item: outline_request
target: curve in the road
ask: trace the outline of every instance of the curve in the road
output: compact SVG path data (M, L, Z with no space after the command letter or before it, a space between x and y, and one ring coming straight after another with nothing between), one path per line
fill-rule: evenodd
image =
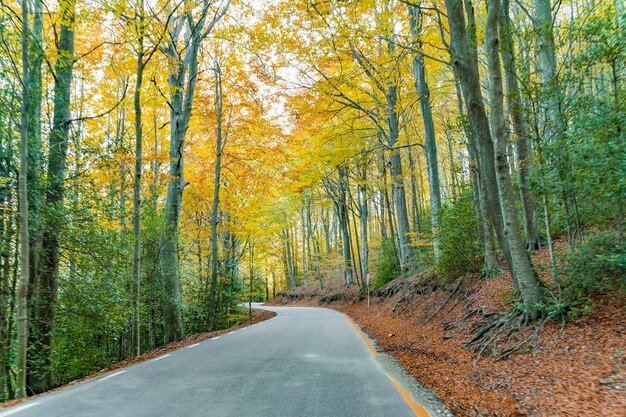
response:
M329 309L293 307L261 307L277 313L276 317L253 326L223 335L108 374L100 378L83 382L0 411L0 416L33 417L322 417L428 417L432 414L412 398L411 394L377 361L377 352L357 326L345 315Z

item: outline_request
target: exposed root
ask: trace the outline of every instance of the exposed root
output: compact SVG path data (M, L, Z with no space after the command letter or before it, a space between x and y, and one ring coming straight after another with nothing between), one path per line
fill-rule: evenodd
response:
M331 303L337 301L345 301L346 299L346 295L342 292L338 291L340 292L336 292L325 295L321 297L320 298L320 302L326 304Z
M408 280L403 279L401 280L395 280L390 283L383 286L375 292L374 296L383 297L386 299L390 299L398 293L405 290L408 285Z
M474 326L473 335L465 342L465 346L474 350L477 354L475 364L483 355L487 355L497 360L501 360L506 358L523 347L533 347L545 319L533 324L534 330L527 336L523 338L522 334L528 328L530 319L528 315L522 312L517 311L507 312L486 312L483 307L470 312L466 318L468 318L476 314L480 314L484 317Z
M459 280L456 285L452 292L449 293L449 294L442 304L421 323L419 325L423 325L427 323L438 314L441 310L450 300L457 292L459 289L461 285L462 280Z

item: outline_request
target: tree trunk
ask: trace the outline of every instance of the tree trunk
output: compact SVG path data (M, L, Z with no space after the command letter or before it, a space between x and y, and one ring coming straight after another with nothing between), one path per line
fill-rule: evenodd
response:
M480 89L477 56L467 33L461 0L446 0L451 37L450 47L453 59L452 63L459 77L468 109L470 122L477 138L477 153L481 169L481 174L489 185L487 193L491 198L499 196L503 203L499 213L507 217L500 218L502 229L501 244L511 251L508 257L510 269L516 284L529 310L533 312L535 306L541 299L538 283L523 244L520 249L519 229L515 227L516 218L511 191L506 189L507 183L508 165L506 158L506 140L504 136L503 97L498 55L497 28L498 5L490 4L490 17L488 50L492 97L492 109L494 125L498 130L498 176L497 180L500 185L493 194L493 184L495 179L495 157L492 139ZM492 204L489 211L496 213L493 219L497 219L496 205ZM468 16L473 20L473 11L468 9ZM498 188L502 188L504 192L500 195ZM510 177L508 183L510 187Z
M184 188L183 169L184 130L182 128L180 118L179 91L175 89L172 99L171 119L172 123L170 141L170 164L164 220L164 230L161 237L160 250L161 267L164 282L163 307L164 340L165 344L178 340L182 335L182 323L179 306L180 300L180 294L178 246L178 228L183 188Z
M417 180L415 173L416 166L412 151L410 149L408 153L409 163L409 167L411 174L410 181L411 179L411 203L413 211L413 229L419 233L423 232L422 231L422 216L420 204L418 201L418 194L422 191L420 187L418 187Z
M386 214L387 190L387 181L384 152L381 152L378 161L378 166L379 174L384 183L380 186L379 195L379 200L378 205L380 208L379 214L380 212L380 232L382 240L387 240L388 238L387 230L386 225Z
M42 169L41 165L42 143L41 133L42 129L41 117L42 109L42 67L44 54L43 49L43 4L42 0L36 0L33 18L33 27L30 45L29 96L29 137L28 170L29 226L30 230L29 257L30 268L28 297L30 306L29 315L32 321L39 316L37 302L39 298L38 292L39 262L41 251L41 212L42 198L41 187ZM39 338L36 331L36 327L32 327L29 333L29 345L34 346ZM27 373L27 383L30 376Z
M222 125L223 121L223 94L221 69L217 61L213 70L215 77L214 96L216 111L216 155L214 177L214 188L211 221L211 276L209 302L209 327L207 331L211 331L214 329L217 305L216 304L216 296L218 280L218 237L217 232L219 209L219 192L221 184L221 169L224 137Z
M9 360L12 342L13 305L15 300L11 277L11 253L14 227L13 226L14 214L9 203L12 199L12 188L9 183L0 188L0 204L7 208L2 215L0 226L2 233L1 262L0 293L0 371L2 377L0 384L0 394L3 399L12 399L14 395L12 381L10 377L11 367ZM0 175L8 177L13 169L12 165L12 144L10 133L13 129L11 118L7 116L7 134L2 136L0 140L3 153L0 162ZM19 249L19 244L15 243L15 248ZM2 139L6 139L6 144L2 143Z
M541 289L523 241L520 228L513 188L510 177L510 171L507 156L507 139L504 112L504 96L499 51L498 23L500 11L500 0L489 0L488 7L486 37L486 45L490 82L491 123L495 140L495 152L498 188L504 223L504 231L511 254L511 271L524 302L532 316L536 316L536 308L542 301Z
M142 121L141 92L143 80L144 60L144 38L143 34L144 14L144 0L139 0L139 22L141 34L138 39L138 47L136 55L137 60L136 73L136 80L133 104L134 102L135 148L135 167L133 191L133 272L134 292L133 327L135 339L135 355L139 356L141 352L140 319L141 283L141 183L143 164L143 144Z
M431 209L431 221L433 236L433 245L435 262L439 259L440 253L437 234L438 236L439 217L438 213L441 207L441 198L437 152L435 131L430 100L430 93L426 78L426 71L422 54L418 52L413 59L413 73L415 80L415 88L419 98L420 106L424 127L424 148L426 156ZM419 7L407 4L409 15L410 28L412 36L417 39L421 46L421 11Z
M309 269L309 264L307 261L307 256L310 257L310 247L307 255L307 234L305 216L303 209L300 212L300 220L302 232L302 267L303 283L306 288L307 284L307 281Z
M27 184L28 168L29 124L29 90L30 86L29 65L29 39L30 35L28 1L22 0L22 31L21 36L22 58L22 93L20 139L20 164L18 178L19 224L20 264L20 277L17 295L17 356L16 397L21 398L26 396L26 378L28 335L28 309L29 263L29 234L28 211L28 188Z
M58 45L58 56L55 66L54 103L53 125L49 137L48 174L45 195L46 216L43 233L38 284L39 296L38 304L39 312L35 325L40 336L37 345L33 350L34 354L30 368L31 375L29 386L33 393L39 393L47 390L53 386L53 379L51 357L55 329L59 268L61 230L64 223L64 200L67 152L69 136L72 73L74 61L74 37L76 6L76 0L69 0L61 4L61 21Z
M339 220L339 224L342 236L343 244L344 270L345 285L350 287L353 283L353 278L351 250L351 242L348 223L347 199L347 168L342 166L338 167L339 177L339 201L336 202Z
M408 268L413 261L413 252L410 240L409 232L410 232L404 185L402 164L400 152L397 149L392 151L390 158L391 164L392 191L393 196L397 223L397 235L399 243L399 259L402 266ZM390 85L387 97L390 132L390 136L389 147L392 148L396 145L398 137L398 119L396 111L397 99L397 86Z
M367 191L367 168L364 164L360 166L361 176L358 188L358 202L360 207L359 212L360 212L361 244L361 269L363 286L366 287L369 280L369 255L368 232L369 213Z
M495 158L489 123L483 103L478 67L478 59L476 47L476 32L473 8L468 0L467 6L468 25L466 29L462 0L451 0L446 2L449 15L448 19L451 30L450 50L451 54L453 71L461 86L470 126L475 142L476 152L482 195L485 199L485 212L491 220L501 248L510 267L511 263L511 255L504 233L504 225L502 215L502 210L498 197L498 189L496 179Z
M388 191L390 187L389 184L388 171L385 166L383 170L384 182L384 201L383 206L387 215L387 219L389 227L389 239L393 245L394 252L398 258L398 262L400 262L400 258L398 252L399 245L399 241L393 217L392 200L389 195Z
M324 231L325 241L326 255L329 259L332 253L331 244L331 235L329 221L329 211L327 208L326 210L322 209L322 214L321 219L322 227Z
M535 15L533 21L538 36L539 64L541 79L541 106L546 115L547 121L545 130L547 143L563 143L565 130L565 123L562 117L562 109L561 88L559 84L555 42L554 38L552 10L549 0L534 0ZM575 191L568 182L568 175L565 171L570 165L569 147L563 146L559 155L549 163L554 166L559 179L563 202L566 213L566 220L570 244L571 246L574 235L581 226L576 215L576 226L577 230L573 230L571 223L570 206L570 197L575 210L577 210Z
M291 239L289 229L284 230L284 236L286 247L286 258L287 266L289 277L290 289L293 290L296 286L294 270L293 266L293 262L291 246Z
M479 223L479 234L483 244L484 254L483 277L490 277L497 274L501 271L496 251L496 244L493 229L493 224L487 206L487 199L485 195L485 183L482 179L479 167L476 148L476 139L473 131L466 120L462 121L465 134L467 138L467 148L470 161L470 173L472 184L474 199L474 203ZM458 114L463 115L463 99L457 73L455 73L455 82L457 97Z
M312 224L311 209L311 202L310 197L306 203L306 215L308 230L312 241L313 257L314 259L316 276L319 283L319 288L322 289L324 288L322 273L321 275L320 265L319 252L317 240L314 229Z
M516 153L515 154L522 206L527 243L527 249L532 250L539 250L541 243L541 238L535 220L535 202L531 194L529 181L530 173L530 162L528 150L528 128L523 116L521 105L521 100L517 77L514 46L512 34L512 23L509 16L509 0L501 0L502 4L499 22L499 30L501 41L501 54L506 81L508 112L512 122Z
M164 218L165 223L160 245L161 264L165 292L163 301L164 337L166 343L179 339L183 333L181 311L178 241L179 222L183 191L186 184L184 178L184 140L191 116L196 86L199 74L198 69L198 55L202 42L221 18L225 15L230 5L230 0L226 0L226 3L220 2L214 14L208 10L216 2L202 2L199 21L195 21L190 10L183 10L171 27L169 35L170 43L161 49L168 55L170 62L170 70L168 76L168 83L171 87L170 100L170 167ZM189 27L185 35L184 56L180 55L178 39L185 24ZM212 15L211 21L207 23L207 17Z
M449 128L447 127L445 128L449 162L450 182L450 187L451 191L450 193L454 198L458 195L460 191L457 176L455 172L455 164L453 148L453 140L452 135Z

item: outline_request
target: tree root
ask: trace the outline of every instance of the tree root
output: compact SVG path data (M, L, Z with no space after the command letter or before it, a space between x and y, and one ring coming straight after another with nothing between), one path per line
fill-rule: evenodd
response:
M471 348L477 355L474 364L484 355L500 360L504 359L525 346L533 346L537 338L545 319L533 324L534 329L528 337L521 337L520 333L529 327L530 318L528 314L519 311L505 312L488 312L478 309L469 313L468 318L475 314L481 314L483 317L474 327L472 336L465 343L465 348Z
M421 326L427 323L438 314L441 310L457 292L461 285L462 280L459 280L456 285L452 292L449 293L449 294L442 304L432 313L421 323L419 325Z

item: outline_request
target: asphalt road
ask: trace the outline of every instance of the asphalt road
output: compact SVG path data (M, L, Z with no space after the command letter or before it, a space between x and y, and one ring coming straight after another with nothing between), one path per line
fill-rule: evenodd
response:
M0 411L0 416L33 417L312 417L385 417L428 416L385 371L378 362L366 340L343 314L328 309L262 307L278 313L277 317L250 327L193 345L145 362L31 400Z

